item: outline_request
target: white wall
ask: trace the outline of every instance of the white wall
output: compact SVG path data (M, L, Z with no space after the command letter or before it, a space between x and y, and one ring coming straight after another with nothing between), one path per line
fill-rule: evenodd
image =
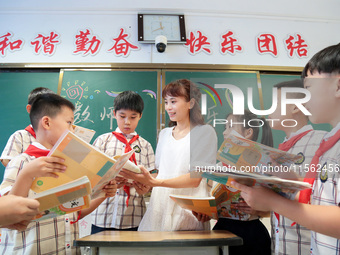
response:
M21 39L25 42L21 51L7 52L5 56L0 56L0 63L148 63L173 63L218 64L279 66L304 66L310 57L319 50L329 45L339 43L340 39L339 29L340 21L338 12L340 8L340 1L332 0L321 1L291 0L278 2L261 0L253 1L220 1L216 0L208 1L199 0L195 1L142 1L138 0L116 1L109 0L101 1L80 0L72 1L61 0L57 1L27 1L22 0L14 1L0 0L1 7L0 14L0 37L11 31L13 40ZM186 17L186 24L187 36L192 32L201 31L208 39L211 44L211 54L201 52L194 55L190 54L187 47L177 44L173 45L169 44L165 53L158 53L153 45L140 44L137 40L137 12L151 12L184 13ZM98 54L84 56L72 54L75 48L75 37L79 29L91 28L92 33L104 41ZM54 55L50 56L34 53L30 42L40 33L47 35L52 31L57 32L60 36L60 42ZM113 38L118 36L119 28L124 28L129 35L129 41L141 49L132 52L126 57L118 56L106 51L113 46ZM289 58L284 42L288 35L294 35L300 33L308 45L308 56L299 58L296 54ZM257 52L255 42L258 35L265 32L275 35L279 52L277 58L269 54L262 55ZM222 55L220 51L221 35L230 29L243 48L241 53Z

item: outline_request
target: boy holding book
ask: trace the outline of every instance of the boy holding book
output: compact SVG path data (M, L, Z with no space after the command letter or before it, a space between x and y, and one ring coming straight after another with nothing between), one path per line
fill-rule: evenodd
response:
M280 121L273 121L273 126L271 128L285 132L286 136L283 142L279 145L279 149L294 154L299 154L303 156L303 161L293 167L296 173L302 177L304 177L314 155L322 139L326 133L326 131L314 130L312 126L308 124L308 117L295 105L287 105L286 110L286 115L281 115L281 92L282 88L303 88L303 81L300 79L290 81L282 82L274 86L278 91L278 95L277 108L275 112L269 115L269 119L274 119ZM271 212L271 222L272 252L275 254L308 254L310 249L310 242L311 234L310 230L299 224L297 224L285 217L274 212ZM296 126L293 127L280 125L283 119L290 119L295 120ZM305 96L301 93L289 93L288 96L291 99L297 99Z
M0 160L2 164L6 167L9 161L16 156L22 153L26 150L28 146L36 140L36 136L34 131L31 125L29 125L23 130L18 130L11 135L1 155ZM42 94L49 93L54 93L53 91L47 88L41 87L37 87L30 92L28 96L28 102L26 106L26 112L30 113L32 103L36 97Z
M67 171L72 171L72 169L68 169L62 164L64 160L56 157L46 157L50 150L54 145L62 134L67 130L73 131L72 125L74 118L73 112L74 108L73 104L69 101L55 94L44 94L37 97L33 103L30 114L31 123L36 133L36 141L28 147L26 151L13 159L6 168L5 173L4 180L0 188L12 187L9 194L24 196L31 194L30 188L35 177L58 177L56 173ZM15 230L11 230L3 229L0 245L0 253L25 254L74 254L79 253L79 249L73 246L73 242L78 236L77 219L85 216L94 210L105 198L99 198L90 202L90 207L77 213L68 214L54 218L33 222L28 225L27 230L22 232ZM111 181L103 189L107 196L114 196L116 189L115 181Z
M340 43L326 48L315 54L305 67L302 74L304 81L304 87L310 91L311 95L311 100L304 105L311 114L309 120L314 123L328 123L332 125L333 129L323 137L322 141L311 161L305 180L313 185L313 190L307 189L300 192L299 202L286 199L263 187L249 187L234 182L238 189L242 190L242 195L248 204L256 210L274 211L302 225L311 230L312 235L310 254L340 254L340 193L339 189L340 137Z
M114 99L114 108L113 112L116 119L118 127L114 132L104 134L98 137L93 144L98 149L111 157L127 152L133 149L135 152L130 159L135 165L143 165L149 169L154 169L154 152L150 143L138 135L135 130L142 115L144 107L144 103L140 95L132 91L123 91ZM92 234L105 230L125 230L136 231L143 216L146 210L145 201L143 195L149 191L151 188L140 183L134 182L132 184L128 183L118 190L117 195L113 198L106 199L92 214Z

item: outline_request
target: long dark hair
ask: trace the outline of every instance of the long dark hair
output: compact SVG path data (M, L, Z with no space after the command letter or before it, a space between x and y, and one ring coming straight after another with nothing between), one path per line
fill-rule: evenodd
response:
M181 97L185 98L186 102L193 100L194 104L189 113L190 119L190 124L193 126L199 125L203 125L204 123L204 119L201 113L200 107L199 105L199 101L201 97L201 93L200 91L194 83L187 79L182 79L171 82L165 86L162 92L162 95L163 99L167 96L169 95L175 97ZM170 119L169 126L169 127L176 126L178 122L172 121Z
M254 114L245 108L244 115L232 115L231 113L227 115L227 118L231 115L236 118L237 121L241 121L244 120L244 126L242 126L243 129L247 129L251 128L253 131L253 135L252 139L253 141L257 141L260 132L260 128L262 128L261 144L267 145L268 146L273 147L273 138L271 129L268 122L263 117L259 118L256 114ZM253 126L249 126L249 122L251 119L252 125ZM262 121L263 125L259 122Z

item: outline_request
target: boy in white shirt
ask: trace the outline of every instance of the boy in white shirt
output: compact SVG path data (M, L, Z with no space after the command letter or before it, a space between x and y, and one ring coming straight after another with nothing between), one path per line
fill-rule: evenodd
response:
M312 230L311 247L311 254L340 254L340 188L339 190L340 164L340 44L330 46L315 54L305 67L302 74L304 81L304 87L310 91L311 95L311 100L304 105L312 115L309 118L312 123L328 123L332 125L333 129L324 137L309 166L309 170L306 174L305 181L313 184L313 190L307 189L300 192L299 202L284 198L266 188L260 187L248 187L238 183L234 183L238 189L242 190L242 195L249 205L257 210L274 211Z
M143 165L149 169L153 169L155 160L153 148L150 143L138 135L135 130L143 114L144 103L140 95L132 91L123 91L114 99L114 115L117 121L118 128L113 132L107 133L100 136L96 139L93 145L106 154L111 157L116 156L133 149L136 151L130 159L137 165ZM92 234L106 230L123 230L136 231L143 216L146 210L145 200L143 195L151 188L140 183L134 182L132 184L126 183L123 188L118 189L117 195L113 198L106 199L92 214Z
M5 170L4 180L0 187L2 189L12 186L9 194L26 197L33 192L30 188L35 178L42 176L46 177L57 178L56 172L63 172L66 168L62 163L64 160L56 157L46 157L50 150L54 145L62 134L67 130L73 131L74 107L72 103L66 99L56 94L42 94L36 98L32 105L30 116L31 122L36 134L36 141L27 148L25 152L12 159ZM90 202L90 207L78 212L36 222L31 222L27 227L27 231L21 231L5 229L1 230L0 254L79 254L79 248L73 246L73 242L78 236L78 227L76 223L78 219L85 216L93 211L105 198L105 197L95 199ZM110 180L110 183L102 188L107 197L115 195L116 189L116 184L114 180ZM65 171L73 171L71 168Z
M288 81L277 84L274 87L278 89L278 106L275 112L269 115L269 119L275 119L279 121L273 121L273 129L282 130L287 135L283 142L279 145L279 149L294 154L298 154L303 156L303 160L294 166L294 170L302 177L304 177L314 155L319 146L322 139L326 133L326 131L314 130L312 126L308 124L308 117L295 105L287 105L286 111L286 115L281 115L281 88L303 88L303 83L302 79L295 79L297 80ZM310 250L310 244L311 234L310 230L296 223L285 217L274 212L271 212L271 221L272 253L275 254L285 255L292 254L308 254ZM282 119L290 119L295 120L297 124L293 127L285 125L286 126L281 125ZM288 95L290 99L304 97L305 95L301 93L289 93Z

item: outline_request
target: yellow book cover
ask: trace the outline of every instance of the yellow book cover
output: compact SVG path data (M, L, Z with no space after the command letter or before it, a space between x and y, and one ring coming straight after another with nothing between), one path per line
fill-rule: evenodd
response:
M68 167L64 173L58 173L59 177L58 178L42 177L35 179L31 187L32 190L37 193L53 188L72 181L84 176L87 176L93 188L92 193L104 186L108 181L116 176L129 159L134 151L123 154L116 160L111 158L83 140L70 131L67 131L61 136L48 155L58 157L65 159L64 164ZM100 181L101 187L97 186Z
M35 194L31 198L38 200L40 204L39 210L40 214L34 218L38 220L55 217L84 209L89 207L90 201L91 187L89 179L85 176L76 180L54 188Z
M198 197L192 196L178 195L170 194L169 197L176 203L183 208L186 209L197 212L205 214L215 219L217 219L217 213L215 197Z

